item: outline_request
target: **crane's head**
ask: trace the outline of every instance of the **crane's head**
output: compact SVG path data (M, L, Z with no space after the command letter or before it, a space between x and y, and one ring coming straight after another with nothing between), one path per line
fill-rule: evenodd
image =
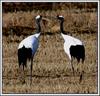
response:
M40 22L42 18L42 16L41 15L37 15L35 18L37 22Z
M57 15L57 19L60 21L64 21L64 17L61 15Z

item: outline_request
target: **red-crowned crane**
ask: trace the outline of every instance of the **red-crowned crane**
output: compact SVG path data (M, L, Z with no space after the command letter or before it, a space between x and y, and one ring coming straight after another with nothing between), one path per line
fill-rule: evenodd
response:
M63 27L64 17L63 16L59 16L58 14L57 18L60 22L60 28L61 34L65 42L64 43L64 50L65 52L68 56L71 62L73 73L74 75L74 70L72 61L74 61L72 60L76 58L78 63L79 63L82 58L82 64L84 62L85 58L85 49L83 44L81 40L80 42L80 40L76 38L65 34L64 29L63 31Z
M32 72L33 62L33 58L38 48L39 44L39 40L38 40L41 33L41 29L40 22L42 18L42 17L43 16L39 15L35 17L37 26L37 30L36 34L29 36L20 42L19 46L18 47L18 56L19 68L21 64L23 66L23 70L24 72L24 67L27 67L27 60L31 61L30 68L31 71L30 76L31 74L30 80L32 84Z

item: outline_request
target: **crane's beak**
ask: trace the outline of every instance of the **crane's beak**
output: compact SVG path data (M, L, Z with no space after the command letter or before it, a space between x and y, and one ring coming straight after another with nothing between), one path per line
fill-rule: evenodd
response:
M56 19L56 17L52 16L45 16L43 17L47 19L48 17L49 21L51 19Z
M45 21L50 21L48 18L44 17L41 19Z

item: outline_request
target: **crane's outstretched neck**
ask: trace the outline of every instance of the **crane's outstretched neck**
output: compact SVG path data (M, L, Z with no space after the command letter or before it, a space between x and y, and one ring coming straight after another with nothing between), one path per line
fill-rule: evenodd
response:
M64 33L63 26L63 21L61 21L60 24L60 29L61 33Z
M36 20L36 23L37 27L35 28L37 28L35 36L37 38L40 36L41 32L41 30L40 21Z
M41 31L40 21L39 23L37 20L36 24L37 22L37 29L36 33L40 33Z
M63 29L63 21L61 20L60 24L60 28L61 34L64 40L66 41L66 35L67 35Z

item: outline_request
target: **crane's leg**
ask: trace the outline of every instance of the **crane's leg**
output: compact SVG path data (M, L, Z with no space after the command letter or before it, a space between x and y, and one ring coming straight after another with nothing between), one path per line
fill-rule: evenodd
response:
M82 69L81 74L79 80L80 84L82 82L84 75L84 69L85 65L84 67L85 54L85 47L83 45L81 57L82 61L82 67L81 65Z
M21 63L23 64L23 72L22 76L23 74L22 79L22 84L25 84L25 76L26 78L25 73L25 67L24 67L26 62Z
M30 86L32 83L32 75L33 63L33 56L31 59L31 65L30 70L31 68L30 77Z
M19 70L22 62L20 56L20 51L18 54L18 58Z
M74 71L73 62L73 56L71 59L71 63L73 74L74 75L75 75Z
M84 60L82 58L82 67L81 65L82 69L79 80L80 84L82 82L84 75Z
M82 58L82 63L84 63L85 57Z
M81 83L83 79L84 75L83 77L84 73L84 71L82 71L79 79L79 83Z

